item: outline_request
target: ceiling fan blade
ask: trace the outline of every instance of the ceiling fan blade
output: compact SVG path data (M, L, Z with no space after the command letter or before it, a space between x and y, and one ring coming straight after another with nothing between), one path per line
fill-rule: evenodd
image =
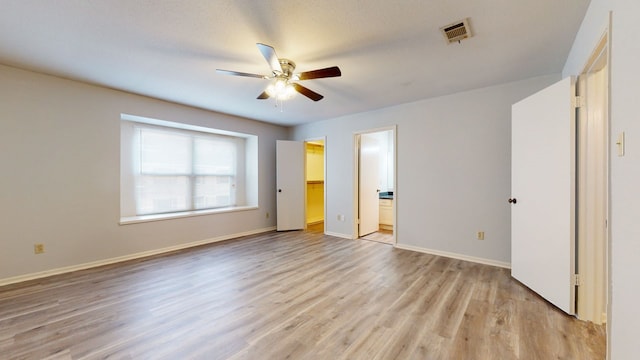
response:
M261 93L257 98L258 99L262 99L260 100L267 99L270 97L268 93L265 91Z
M237 76L252 77L257 78L268 79L268 76L256 74L248 73L233 71L228 70L216 69L216 73L217 72L221 74L232 75Z
M341 72L338 66L334 66L332 67L304 72L298 74L298 80L304 80L320 78L337 77L341 76Z
M283 72L279 60L273 47L260 43L256 43L257 47L264 57L269 64L270 68L274 71Z
M324 96L313 91L299 84L295 83L292 84L292 85L296 91L314 101L318 101L322 99L323 99Z

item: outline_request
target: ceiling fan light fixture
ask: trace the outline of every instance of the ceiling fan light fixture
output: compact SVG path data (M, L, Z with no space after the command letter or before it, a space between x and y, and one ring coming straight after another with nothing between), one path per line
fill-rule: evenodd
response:
M287 84L283 92L283 94L287 100L291 98L296 94L296 90L295 89L291 84Z
M277 79L276 81L268 86L265 91L269 96L274 98L278 100L287 100L293 97L296 93L295 89L292 84L291 84L285 79Z

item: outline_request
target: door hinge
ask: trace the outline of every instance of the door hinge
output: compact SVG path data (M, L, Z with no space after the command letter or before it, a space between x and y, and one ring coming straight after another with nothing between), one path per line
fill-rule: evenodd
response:
M580 108L584 106L585 104L585 98L582 96L576 96L572 98L572 103L573 107L578 108Z
M581 285L580 276L579 274L574 274L573 277L573 285L575 286L579 286Z
M357 219L356 222L356 224L360 224L360 219Z

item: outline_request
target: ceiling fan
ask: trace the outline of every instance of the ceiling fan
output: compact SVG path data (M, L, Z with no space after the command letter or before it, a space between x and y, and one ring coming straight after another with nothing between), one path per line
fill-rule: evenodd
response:
M267 99L272 97L278 100L285 100L293 96L297 92L305 96L314 101L322 100L324 96L309 89L297 83L298 81L321 78L336 77L342 76L340 69L336 66L294 74L295 67L295 63L288 59L278 58L273 47L258 42L256 45L268 63L272 71L270 75L263 75L233 71L228 70L216 69L218 73L237 76L253 77L262 79L273 80L271 84L256 98L259 99Z

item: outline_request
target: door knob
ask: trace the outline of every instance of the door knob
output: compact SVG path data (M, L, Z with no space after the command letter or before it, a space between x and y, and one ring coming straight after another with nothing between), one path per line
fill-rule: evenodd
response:
M517 203L517 199L515 198L511 198L507 201L512 204L516 204Z

